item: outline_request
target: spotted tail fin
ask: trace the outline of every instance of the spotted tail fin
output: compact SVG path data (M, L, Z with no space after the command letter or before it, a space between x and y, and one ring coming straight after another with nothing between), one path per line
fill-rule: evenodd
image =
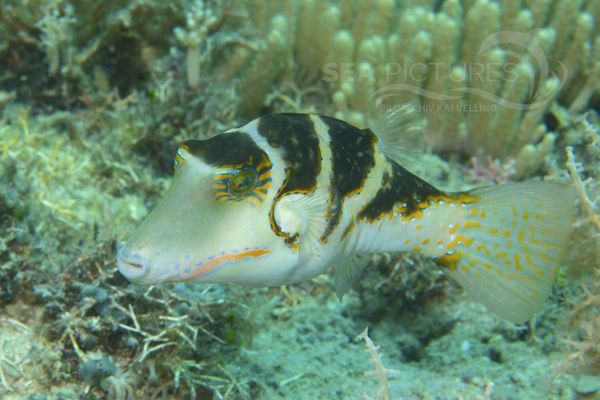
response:
M549 294L563 253L566 247L569 233L574 221L575 211L575 191L569 186L556 184L525 182L477 189L470 193L478 200L463 207L461 211L463 223L456 233L456 238L449 254L437 259L438 263L450 269L453 277L472 295L504 319L517 323L525 322L542 306Z

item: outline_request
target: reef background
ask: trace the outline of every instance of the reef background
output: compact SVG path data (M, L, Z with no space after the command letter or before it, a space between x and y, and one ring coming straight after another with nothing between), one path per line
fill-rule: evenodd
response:
M600 397L600 219L597 206L600 142L598 118L600 67L600 0L338 0L127 1L5 0L0 5L0 398L5 399L341 399L364 398L417 399L587 399ZM287 288L250 289L229 285L164 285L150 288L131 285L115 270L115 248L158 201L169 183L173 155L179 141L211 135L269 112L319 112L365 127L376 117L375 99L388 106L415 99L422 105L428 151L415 171L440 188L457 190L480 185L528 179L574 182L580 192L580 214L554 291L544 310L522 327L501 321L467 296L429 260L407 255L379 254L355 288L339 302L328 276ZM469 65L482 65L486 79L474 79ZM461 88L476 89L454 99L426 94L450 95ZM379 353L358 335L367 327ZM532 109L500 107L503 103L543 105ZM353 73L333 75L341 64L353 66ZM378 374L372 361L388 370Z

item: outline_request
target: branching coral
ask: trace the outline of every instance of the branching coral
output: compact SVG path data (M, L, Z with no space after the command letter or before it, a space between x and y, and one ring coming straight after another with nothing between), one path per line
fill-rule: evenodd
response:
M332 89L331 99L337 116L363 127L385 107L418 98L428 122L426 132L428 143L437 150L461 150L475 156L489 155L503 160L516 159L514 177L523 177L539 168L553 148L556 137L553 126L546 126L543 119L551 106L560 104L572 110L582 110L596 91L600 78L600 35L594 23L600 18L600 9L595 2L560 0L550 2L545 0L511 1L482 0L463 2L457 0L396 2L389 0L354 1L292 1L276 2L246 0L245 4L258 33L270 32L266 39L258 39L257 54L248 58L259 61L270 73L264 74L254 70L240 70L240 94L254 93L248 104L241 100L242 110L257 112L267 97L267 89L277 82L280 71L293 70L296 81L307 84L320 76Z
M581 204L590 222L595 225L598 230L600 230L600 216L596 215L595 209L597 206L596 201L591 200L586 190L585 185L580 175L580 169L577 165L573 148L569 146L566 150L567 160L567 167L572 177L575 186L581 198ZM588 179L588 183L592 182Z
M597 185L600 157L599 134L595 115L585 114L577 119L577 135L580 139L579 148L586 151L575 153L574 147L568 146L566 150L566 165L574 185L580 196L580 206L583 216L577 221L574 236L574 250L570 252L571 273L585 279L579 294L570 299L573 308L567 325L568 335L564 341L566 356L555 371L569 370L592 375L600 375L600 231L600 223Z
M598 183L600 176L600 135L598 131L598 118L595 114L590 112L575 118L571 128L565 134L572 145L566 148L566 165L574 185L579 193L580 200L581 216L576 222L573 237L572 250L568 252L570 271L574 277L582 277L591 273L600 263L600 218L599 205L600 187Z
M208 36L219 28L222 24L227 15L228 11L226 10L215 11L209 2L205 2L201 1L192 3L186 13L186 28L177 27L174 32L178 40L187 47L186 60L186 67L187 81L189 86L194 89L198 87L200 83L201 64L206 64L210 55L211 44L208 40Z
M595 375L600 375L600 272L596 274L596 283L593 284L590 289L584 289L581 301L574 304L574 309L571 316L570 324L576 327L572 333L572 337L564 341L566 348L567 354L560 367L563 368L568 367L572 369Z
M378 347L372 341L368 334L368 326L362 333L357 336L357 339L364 340L366 346L366 350L369 354L373 365L375 369L375 373L379 380L380 386L374 399L389 400L390 398L388 383L388 375L396 375L398 371L390 369L384 367ZM370 399L372 398L365 395L365 398Z
M0 15L0 24L8 31L20 30L20 36L7 36L6 44L12 46L11 57L16 57L7 72L14 81L18 74L28 74L19 52L33 49L44 56L46 67L59 81L31 82L44 87L29 91L59 97L69 107L92 98L115 85L126 93L148 73L164 76L172 73L167 63L180 63L187 76L189 98L178 99L191 109L200 109L216 118L219 113L230 114L230 102L237 102L236 113L245 119L255 116L293 82L300 87L321 87L326 92L312 98L310 109L339 116L359 126L367 126L378 113L377 106L390 106L418 97L427 121L427 142L437 151L463 151L472 156L490 156L503 161L516 159L514 177L523 177L540 167L558 139L554 126L543 119L560 105L572 110L583 110L597 91L600 73L599 7L595 1L545 0L410 1L374 0L365 1L233 0L222 3L210 1L197 2L180 0L174 6L159 6L147 1L134 1L127 5L83 5L65 0L48 4L44 15L25 5L9 3ZM90 15L109 26L96 33ZM22 92L28 85L15 88L0 81L0 87ZM172 53L158 63L160 54ZM78 37L68 34L76 30Z
M8 0L3 2L0 12L0 57L5 61L0 80L0 90L16 93L18 99L42 106L69 109L79 108L90 100L99 101L102 95L117 88L124 96L141 88L148 78L158 53L168 51L168 45L173 38L166 39L165 31L172 30L181 17L176 11L181 8L183 1L165 3L144 1L88 3L68 0L46 1L24 1Z

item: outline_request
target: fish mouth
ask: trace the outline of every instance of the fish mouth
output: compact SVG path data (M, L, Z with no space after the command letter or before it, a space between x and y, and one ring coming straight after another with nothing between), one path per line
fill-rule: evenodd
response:
M260 248L255 248L251 249L246 249L242 251L234 251L216 256L210 257L199 263L187 274L174 278L168 278L163 281L169 283L194 280L198 278L206 278L215 273L225 266L250 259L260 258L268 255L272 253L271 250Z
M133 253L124 245L118 249L116 264L119 271L128 281L135 283L141 282L150 272L149 263L147 259L139 254Z

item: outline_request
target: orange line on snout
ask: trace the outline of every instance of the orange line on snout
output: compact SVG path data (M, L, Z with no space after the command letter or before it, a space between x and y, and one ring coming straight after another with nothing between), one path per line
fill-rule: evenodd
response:
M263 256L271 253L270 250L259 249L250 250L244 251L237 253L229 253L215 258L205 263L200 267L193 271L191 276L181 279L185 281L194 279L200 276L213 271L221 265L226 262L231 261L239 261L248 258L255 258Z

